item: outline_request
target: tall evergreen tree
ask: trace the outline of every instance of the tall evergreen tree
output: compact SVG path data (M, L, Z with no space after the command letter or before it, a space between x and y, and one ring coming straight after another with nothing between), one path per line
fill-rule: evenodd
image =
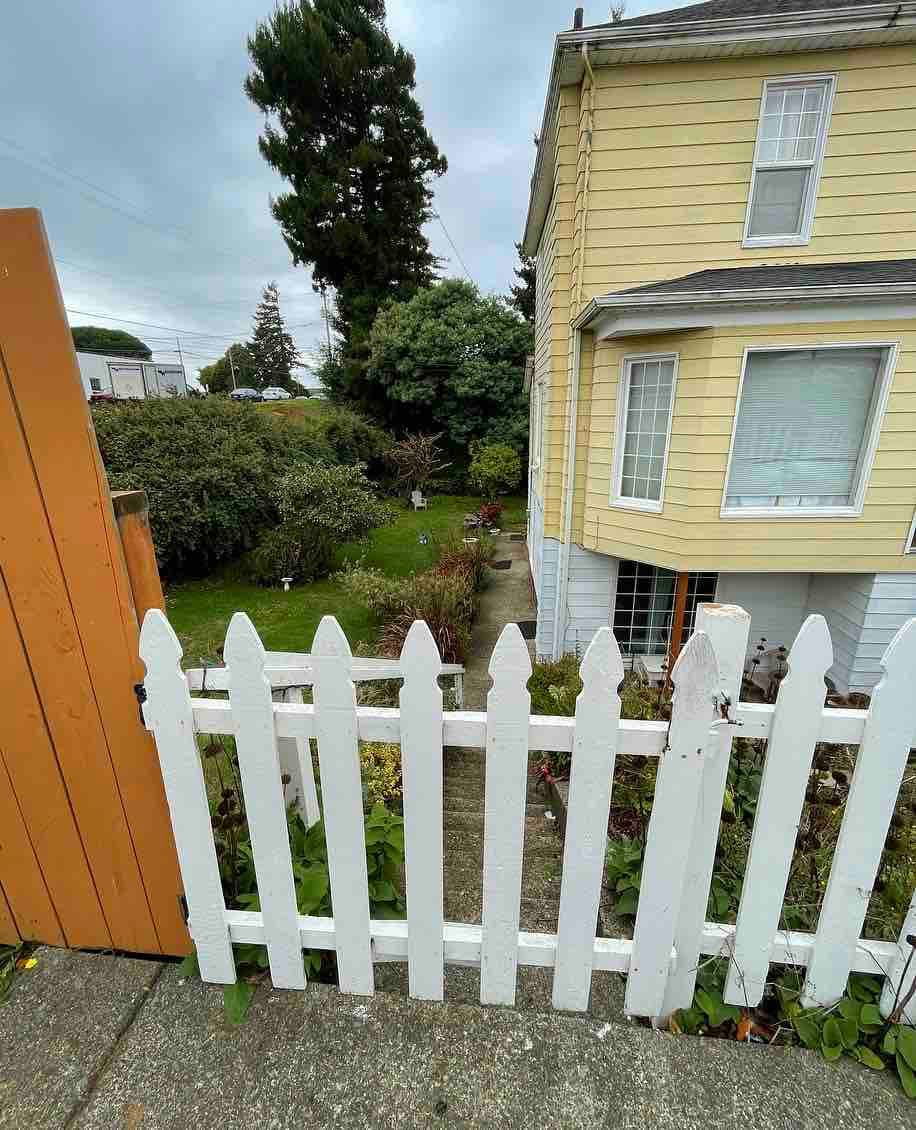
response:
M254 363L251 380L254 388L262 389L269 386L281 387L294 392L297 386L291 372L292 368L300 363L299 355L291 336L285 328L279 306L279 296L276 282L271 282L265 288L260 302L255 312L253 335L248 347Z
M335 327L344 339L345 367L351 392L356 394L370 328L383 301L406 299L431 280L436 263L421 228L430 215L430 178L445 173L446 163L424 125L422 112L412 93L415 85L413 56L391 40L385 27L385 0L286 0L256 31L247 44L253 66L244 86L248 95L268 118L259 145L262 155L292 186L271 205L295 262L311 265L316 289L330 285L336 292Z
M534 324L536 305L536 263L534 258L523 254L521 243L515 243L519 258L520 265L514 269L514 273L518 280L518 284L510 286L510 292L509 303L530 323Z

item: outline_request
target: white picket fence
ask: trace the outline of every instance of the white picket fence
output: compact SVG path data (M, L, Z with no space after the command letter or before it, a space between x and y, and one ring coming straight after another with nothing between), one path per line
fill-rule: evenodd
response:
M221 984L236 981L232 943L266 944L274 986L304 988L302 948L336 950L340 987L347 993L372 994L374 961L407 961L411 996L442 1000L445 963L480 967L482 1003L514 1003L518 965L554 967L553 1004L557 1009L586 1010L594 969L627 975L625 1008L630 1015L658 1018L691 1004L698 964L709 954L730 957L725 1001L750 1007L760 1001L772 962L806 968L804 1001L829 1005L842 996L850 970L885 977L883 1012L894 1007L916 923L915 896L897 943L860 938L867 904L916 729L916 618L890 643L869 711L824 708L825 677L833 649L823 617L809 616L789 653L789 669L775 705L738 702L750 617L735 606L705 605L672 673L674 692L671 723L620 720L621 656L610 628L599 630L580 665L584 685L573 718L532 716L526 686L532 664L517 625L506 626L492 655L487 712L443 712L439 656L427 625L415 622L403 647L400 709L356 707L350 646L335 619L324 617L310 653L314 704L273 702L269 657L246 614L234 614L224 648L228 701L193 696L180 666L182 648L162 612L150 611L143 624L140 651L146 666L144 719L156 738L202 978ZM815 745L819 741L860 746L816 934L779 930L781 910ZM572 761L557 935L519 931L528 756L531 750L569 751ZM633 939L596 937L614 766L617 754L660 759ZM358 740L401 743L407 887L407 921L370 920ZM443 913L443 747L484 749L486 769L482 924L446 922ZM259 913L227 909L222 895L197 734L232 735L236 742L262 908ZM732 737L769 739L737 926L705 921ZM316 738L334 918L300 916L296 906L280 772L293 756L317 808L309 740Z

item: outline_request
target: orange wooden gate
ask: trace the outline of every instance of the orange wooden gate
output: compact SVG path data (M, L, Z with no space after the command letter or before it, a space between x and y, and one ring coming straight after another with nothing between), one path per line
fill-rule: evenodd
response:
M100 462L61 296L39 211L26 209L0 211L0 941L31 939L61 945L180 955L190 947L178 904L181 884L155 746L142 726L132 686L144 675L137 653L138 630L129 581L105 475Z

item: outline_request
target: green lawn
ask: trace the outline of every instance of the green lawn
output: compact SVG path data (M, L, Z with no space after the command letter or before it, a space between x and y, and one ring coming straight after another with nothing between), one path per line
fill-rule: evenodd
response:
M255 406L257 411L281 417L291 423L295 423L304 417L316 417L322 414L329 402L323 399L310 397L304 400L295 399L288 401L268 401L259 403Z
M184 666L198 666L202 658L210 662L218 661L217 648L222 646L228 621L235 611L247 611L268 650L308 651L321 616L331 613L337 617L352 644L373 639L376 625L366 608L353 602L336 581L326 580L296 587L289 592L239 582L231 567L206 579L169 586L166 596L168 616L185 649ZM380 569L388 575L400 576L429 567L437 559L435 542L460 526L464 514L477 508L480 499L463 496L431 497L427 511L413 512L403 503L396 523L374 532L368 542L345 547L340 556L340 565L364 555L365 566ZM504 500L503 528L523 529L525 520L525 499L515 496ZM419 544L422 532L431 537L428 545Z

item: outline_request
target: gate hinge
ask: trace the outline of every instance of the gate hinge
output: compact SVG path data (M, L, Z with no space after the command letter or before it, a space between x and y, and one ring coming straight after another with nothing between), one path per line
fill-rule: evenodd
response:
M143 705L147 700L147 693L143 682L134 684L133 690L138 703L138 707L141 725L145 727L146 723L143 712Z

